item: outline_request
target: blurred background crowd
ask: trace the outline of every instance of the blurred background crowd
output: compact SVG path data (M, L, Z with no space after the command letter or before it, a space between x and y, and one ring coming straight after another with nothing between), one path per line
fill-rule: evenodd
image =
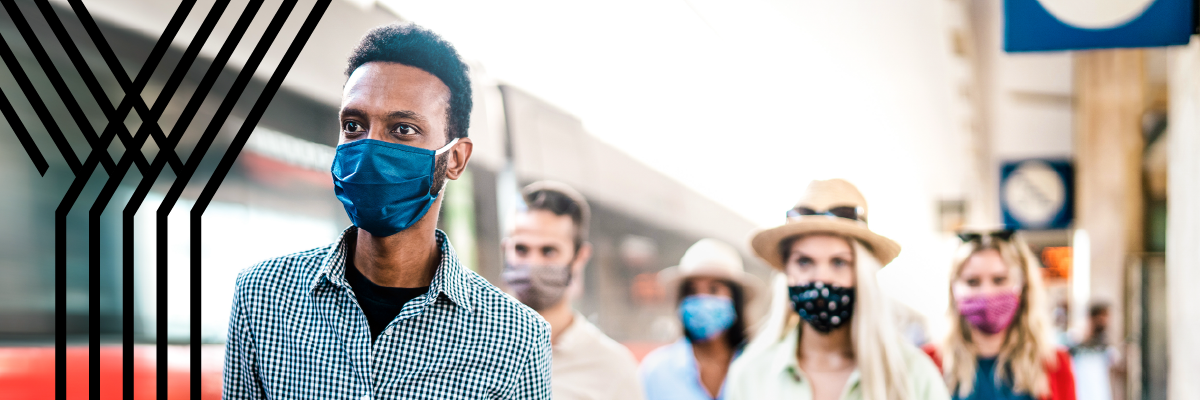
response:
M769 283L775 271L749 249L752 231L781 224L810 180L837 177L852 181L871 203L871 229L898 242L904 251L877 275L879 286L897 305L899 329L914 346L941 340L951 328L947 316L953 250L963 226L1003 224L1018 229L1041 265L1047 312L1062 346L1087 341L1097 322L1107 325L1104 356L1113 399L1186 399L1200 391L1183 377L1200 375L1197 313L1200 254L1186 248L1200 240L1200 172L1190 158L1200 147L1200 45L1077 52L1007 53L1002 45L1004 8L1001 0L922 0L901 2L721 1L698 0L610 2L334 0L202 219L201 337L189 336L189 210L221 154L209 155L167 218L168 245L156 247L156 211L175 177L168 167L133 219L134 287L122 287L122 212L141 176L126 176L93 227L88 212L105 181L103 172L91 179L67 217L67 325L71 345L82 345L94 334L109 348L97 356L119 363L123 292L134 292L134 331L147 395L153 393L153 344L171 344L172 393L187 391L187 345L203 343L205 396L219 396L221 357L237 272L264 259L328 244L350 223L332 192L331 174L346 54L371 27L402 21L416 22L446 37L470 62L475 105L469 132L476 148L465 176L448 184L440 222L465 265L498 285L505 260L501 244L528 183L547 179L569 184L590 202L592 253L574 309L608 336L627 347L638 360L681 336L676 300L658 276L702 237L735 245L747 273ZM48 171L41 177L6 124L0 141L0 383L49 385L49 357L54 331L54 211L73 178L60 156L50 154ZM128 71L139 68L179 3L141 0L84 1ZM213 147L225 149L284 50L273 49ZM252 43L242 43L195 119L210 118L249 54ZM190 17L143 96L154 98L201 22ZM195 89L234 18L226 14L181 87ZM36 64L7 13L0 13L0 32L28 71ZM167 312L158 311L156 260L166 258ZM52 37L32 2L16 2L40 37ZM88 229L99 233L99 275L89 276ZM159 150L152 141L140 149L109 148L111 154L138 150L152 160ZM11 73L0 73L4 94L21 93ZM47 77L31 72L31 82L54 99ZM160 123L169 127L181 111L173 100ZM82 134L64 128L72 147L86 148ZM197 136L185 135L176 152L191 153ZM265 29L270 12L252 23L248 37ZM748 303L749 313L766 313L767 301ZM99 290L100 307L89 315L91 290ZM60 15L72 14L65 1L49 2ZM66 63L62 48L47 46L51 58ZM300 23L291 20L281 36L290 40ZM60 103L49 101L52 114L67 115ZM32 109L17 100L17 113L33 116ZM85 46L84 56L95 61L100 54ZM67 360L87 360L77 347ZM116 97L119 84L101 81ZM165 315L166 335L154 329ZM45 149L50 138L34 138Z

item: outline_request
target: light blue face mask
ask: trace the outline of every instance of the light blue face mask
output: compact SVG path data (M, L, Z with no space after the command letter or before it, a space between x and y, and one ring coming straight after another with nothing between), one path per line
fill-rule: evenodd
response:
M334 182L336 196L343 204L349 218L354 225L378 237L386 237L407 229L423 217L437 198L438 193L430 193L435 173L435 157L448 150L458 142L457 138L436 151L371 139L363 139L338 146L331 170Z
M711 339L724 332L730 328L736 319L736 313L732 300L728 298L702 294L688 296L680 303L679 311L684 327L691 339L702 341Z

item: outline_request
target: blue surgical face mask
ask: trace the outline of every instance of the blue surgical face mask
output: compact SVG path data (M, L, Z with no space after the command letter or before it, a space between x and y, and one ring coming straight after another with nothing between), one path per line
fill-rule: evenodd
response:
M354 225L378 237L390 236L410 227L425 215L437 197L438 193L430 193L435 173L435 158L457 144L457 138L436 151L371 139L363 139L338 146L331 170L334 182L336 196L343 204L349 218Z
M736 318L736 313L732 300L728 298L710 295L699 294L686 297L680 304L679 311L684 327L690 339L702 341L711 339L724 332L732 326Z

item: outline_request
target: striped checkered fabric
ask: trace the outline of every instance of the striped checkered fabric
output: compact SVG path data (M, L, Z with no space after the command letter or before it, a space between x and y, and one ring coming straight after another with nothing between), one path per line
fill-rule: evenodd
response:
M550 399L551 350L548 325L540 316L459 263L449 241L441 230L435 232L443 258L427 293L406 303L398 315L372 345L367 321L345 276L346 234L356 227L349 227L333 245L268 260L242 271L237 280L225 353L224 399Z

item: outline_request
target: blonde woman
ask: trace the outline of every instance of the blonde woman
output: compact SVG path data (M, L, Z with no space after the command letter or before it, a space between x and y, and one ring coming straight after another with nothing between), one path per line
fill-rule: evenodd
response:
M810 182L799 204L790 212L784 225L757 233L751 243L756 254L784 275L776 277L776 298L766 324L730 369L727 399L902 400L948 400L948 394L934 364L919 350L906 342L895 329L887 301L876 282L875 273L899 254L898 243L868 230L866 201L853 185L842 179Z
M925 350L943 369L947 385L956 400L988 400L992 399L1017 400L1075 400L1075 390L1070 358L1066 350L1057 348L1051 338L1040 273L1036 259L1019 235L1007 230L959 233L962 244L956 252L951 273L950 302L951 325L949 334L941 348L926 346Z

